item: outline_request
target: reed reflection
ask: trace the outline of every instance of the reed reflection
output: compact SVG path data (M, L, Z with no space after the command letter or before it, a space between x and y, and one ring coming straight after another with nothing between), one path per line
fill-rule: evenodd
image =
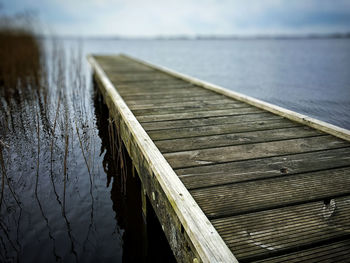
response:
M133 173L131 161L122 145L114 120L109 117L107 108L86 79L87 75L83 65L82 49L78 41L69 53L67 47L56 40L40 40L28 31L24 31L29 35L20 36L19 31L5 31L0 31L0 47L1 57L6 59L0 61L0 249L0 262L169 262L172 255L158 223L142 216L141 207L140 183L137 174ZM10 54L15 54L16 50L9 51L10 47L20 50L17 57L11 62Z
M72 262L85 261L86 255L82 253L81 240L87 224L78 224L80 215L86 213L93 214L94 205L92 174L97 171L91 171L90 164L87 169L80 163L88 158L93 162L100 162L92 156L96 153L89 148L95 148L98 138L93 119L91 119L93 109L89 104L90 92L84 80L84 72L79 70L82 60L80 55L74 49L67 60L67 52L56 42L50 54L45 53L42 44L29 28L18 26L18 20L1 17L0 34L0 51L1 55L0 66L0 145L1 188L0 199L0 262L40 262L57 261ZM86 191L84 184L77 183L90 181L91 207L83 204ZM91 216L90 225L95 225ZM70 94L80 94L73 98ZM6 20L6 27L1 23ZM80 209L83 213L75 213Z

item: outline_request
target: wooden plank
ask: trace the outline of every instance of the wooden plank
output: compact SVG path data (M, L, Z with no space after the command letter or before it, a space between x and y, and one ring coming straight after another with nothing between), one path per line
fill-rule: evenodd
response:
M204 188L204 187L249 181L273 177L277 177L309 172L345 167L346 166L350 166L350 148L339 148L341 149L327 150L300 154L286 155L279 157L274 157L241 161L220 164L214 165L210 165L180 169L174 170L188 189Z
M216 148L168 153L164 154L164 156L173 168L181 168L194 166L198 166L206 164L211 164L258 158L269 157L281 155L300 153L329 149L333 149L345 147L349 147L349 143L343 140L338 139L332 136L326 135L328 136L322 136L298 139L285 140L281 141L267 142L233 146L221 147Z
M202 96L190 97L189 96L181 97L169 98L163 99L165 98L159 99L150 99L146 100L144 99L140 99L128 100L127 103L129 106L144 104L149 104L154 103L154 104L179 103L191 101L191 102L200 101L205 101L216 100L225 99L225 97L224 96L215 94L215 95L208 96L206 95Z
M241 108L235 109L217 110L206 111L190 112L186 113L164 114L157 115L143 116L138 116L137 121L142 122L167 121L168 120L190 119L203 118L218 116L229 116L247 114L254 113L258 113L262 111L256 108L251 107L249 108Z
M255 131L270 130L280 128L296 127L300 127L300 124L283 119L279 120L272 119L263 121L251 122L243 124L221 124L209 126L192 127L184 128L179 128L164 130L148 131L148 133L153 140L166 140L170 144L168 145L180 143L180 140L172 142L172 139L197 137L204 138L201 140L214 139L216 138L205 138L206 136L211 135L219 135L224 134L248 132ZM244 139L244 134L238 135L242 139ZM191 142L184 140L184 145ZM194 146L196 142L200 143L200 140L193 143L192 146ZM314 134L323 134L316 131ZM301 129L305 130L312 131L311 129ZM182 150L186 150L187 145L186 147Z
M162 85L175 84L179 84L186 83L182 80L176 79L175 78L163 79L141 79L123 79L115 78L111 77L111 79L112 83L116 83L125 84L130 83L128 84L135 83L146 83L149 85L153 84Z
M144 68L126 67L116 67L112 65L106 66L108 65L104 65L103 69L105 70L106 74L119 74L128 73L132 72L137 73L149 72L150 73L155 72L157 71L149 68Z
M167 103L166 102L160 103L140 104L136 105L130 105L129 109L133 110L152 109L162 109L176 107L198 107L198 106L200 102L200 106L208 106L212 105L225 104L229 103L236 104L235 102L229 99L222 99L218 100L206 100L198 102L199 101L187 101L183 102Z
M132 110L135 116L157 115L163 114L178 113L183 113L188 112L199 111L204 110L202 111L216 110L227 109L246 108L248 104L232 103L220 103L222 104L207 105L197 104L197 106L180 106L169 108L148 109L136 110Z
M152 68L143 66L144 65L136 64L124 64L126 63L121 64L111 63L106 63L104 62L100 64L106 72L106 74L111 74L133 72L147 72L151 73L156 72L158 71L153 69Z
M273 263L286 262L290 263L305 262L311 263L328 262L335 262L350 263L349 251L350 249L350 239L345 239L347 240L327 244L318 246L311 248L290 253L283 255L265 259L259 260L253 262L260 263Z
M120 94L126 102L126 100L131 100L135 99L136 100L141 100L143 97L146 101L147 100L163 95L175 97L179 95L182 97L182 95L193 96L204 96L209 94L204 90L196 90L194 91L181 89L177 90L173 90L170 92L166 90L159 89L152 91L151 91L146 90L144 91L134 91L136 92L130 91L125 90L127 91L120 92Z
M350 196L342 198L334 198L328 206L323 201L313 202L301 205L291 206L249 214L220 219L211 221L215 227L224 239L226 243L236 254L238 260L247 261L260 258L267 258L280 253L293 251L307 259L310 255L310 251L305 254L301 250L310 246L327 242L341 238L350 238L350 225L348 219L350 216ZM330 250L325 246L320 249L312 250L319 253L311 257L321 260L324 255L322 250ZM281 257L287 259L292 256L291 255ZM290 262L287 260L279 262Z
M159 122L151 122L142 124L143 128L147 131L168 129L177 128L195 127L216 125L221 124L233 124L242 123L243 126L245 123L252 122L270 120L274 119L275 120L279 120L284 119L277 115L266 112L262 112L260 113L246 115L246 114L241 115L225 116L220 116L204 118L193 119L179 120L175 120Z
M207 90L199 89L185 88L178 86L177 88L169 89L171 90L165 89L162 86L152 90L148 89L145 88L141 90L141 89L132 88L122 89L118 88L118 90L119 94L123 97L128 97L137 96L141 97L142 96L147 96L151 94L153 95L172 94L176 95L179 94L195 95L202 94L211 94L206 91ZM240 103L243 104L242 102L237 102L238 105ZM232 103L235 100L231 100Z
M96 59L100 64L103 69L104 70L109 73L123 71L121 72L139 71L156 72L156 70L136 62L132 61L133 60L123 58L120 56L109 57L109 56L102 57L98 56L100 57L96 57Z
M271 209L284 206L313 201L320 200L330 197L350 194L350 167L324 171L314 172L254 181L207 188L192 190L190 192L206 215L210 218L218 218L247 213Z
M348 141L350 141L350 130L345 129L310 117L272 104L242 94L237 92L232 91L210 83L176 72L165 67L156 66L141 60L124 55L121 56L140 63L141 64L166 73L173 76L184 80L207 89L243 102L245 102L251 105L270 112L277 114L281 116L300 123L317 129Z
M155 84L147 82L136 82L134 83L117 83L118 87L118 93L119 91L123 92L127 90L140 91L147 91L145 90L152 92L152 91L163 90L171 91L175 89L183 89L188 88L198 90L203 88L194 85L190 83L184 82L167 83L167 85L161 84L163 83ZM230 99L232 98L228 98L226 99Z
M138 171L142 176L142 180L148 187L148 196L155 200L157 196L163 196L161 204L155 201L152 204L157 211L158 206L163 207L171 208L169 214L162 213L159 218L166 228L166 234L175 255L179 261L208 262L238 262L232 253L223 241L209 221L165 159L136 119L123 100L117 92L115 87L107 77L103 70L97 63L94 58L89 57L89 62L93 66L110 109L120 120L123 140L131 156L136 160L142 156L143 161L136 161ZM179 220L182 230L169 223L169 222ZM178 217L174 219L169 218L172 212ZM154 189L149 185L155 185L159 186ZM183 240L184 237L188 237L189 242ZM181 236L176 234L180 232L184 234ZM180 244L187 244L186 248ZM150 189L157 192L149 192ZM192 256L197 256L194 258L188 258Z
M157 71L153 72L124 72L123 74L108 72L107 73L109 77L112 82L137 81L136 80L140 81L155 80L174 80L178 82L180 80L179 79L164 73Z
M212 135L197 137L193 137L189 136L185 138L154 141L160 151L164 154L173 152L188 151L221 147L228 146L241 145L255 143L268 142L293 139L311 137L322 135L319 131L304 127L294 127L292 123L286 124L277 122L275 123L271 123L262 127L258 127L255 131L253 129L249 130L250 126L239 129L237 133L231 133L216 135ZM153 134L149 131L149 136L154 140ZM243 129L246 128L246 131ZM214 131L214 133L218 131Z
M150 93L147 95L141 94L143 95L130 95L126 94L122 95L123 98L126 102L130 100L138 100L142 102L142 100L164 99L173 98L178 98L192 96L210 96L211 93L209 93L204 90L202 91L194 91L193 93L189 92L169 93ZM248 108L250 106L246 104Z
M135 94L140 93L140 95L144 94L148 95L154 93L166 92L172 94L170 93L189 92L200 92L208 94L213 94L217 95L216 93L208 91L199 87L194 86L185 82L183 83L176 83L178 82L165 84L161 83L156 84L150 83L146 81L147 82L124 83L126 84L119 83L117 82L118 87L118 91L121 95L125 95L126 91L127 92L131 94ZM226 98L229 99L231 98Z

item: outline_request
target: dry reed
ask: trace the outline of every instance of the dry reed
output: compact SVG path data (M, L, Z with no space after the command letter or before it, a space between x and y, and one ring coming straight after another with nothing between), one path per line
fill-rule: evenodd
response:
M54 240L56 236L50 217L45 214L52 210L46 207L51 204L49 200L40 202L39 197L44 193L52 190L58 202L58 207L66 226L66 230L71 246L71 252L78 261L78 255L75 246L79 246L79 242L75 243L75 233L72 228L70 210L70 204L74 202L71 192L75 181L70 179L70 172L76 163L74 158L80 158L84 159L90 181L91 207L91 221L89 227L88 237L93 225L94 199L93 193L94 185L93 177L94 173L95 153L91 146L96 140L94 132L89 132L94 129L93 118L90 114L88 93L81 63L82 54L71 54L70 59L65 50L55 41L51 54L44 54L40 42L30 30L16 29L10 28L5 30L0 28L0 157L1 175L0 210L5 208L12 207L14 203L21 204L18 195L28 206L28 200L24 199L22 190L33 191L43 218L46 223L50 239ZM120 167L125 168L120 140L117 136L115 124L112 129L114 148L114 157ZM8 162L12 153L18 154L25 149L29 151L23 154L22 164L17 161ZM8 242L12 246L13 236L9 235L3 246L0 239L0 251ZM25 171L24 176L16 174L19 168ZM5 231L9 225L3 224L0 231ZM78 148L79 144L82 152L77 156ZM54 252L56 259L61 257ZM47 189L46 181L51 183ZM15 250L22 250L20 245ZM30 167L33 163L33 174ZM44 64L44 60L51 65ZM7 131L2 125L6 126Z
M5 172L6 174L5 166L4 162L3 157L2 145L0 145L0 159L2 175L1 180L1 185L0 202L0 211L1 213L1 209L3 200L4 193L5 179Z
M2 97L8 100L10 99L27 98L32 96L31 92L34 92L28 87L33 87L40 88L39 82L41 71L41 65L40 60L41 56L40 51L40 46L36 38L28 32L23 30L9 31L11 30L0 30L0 82Z

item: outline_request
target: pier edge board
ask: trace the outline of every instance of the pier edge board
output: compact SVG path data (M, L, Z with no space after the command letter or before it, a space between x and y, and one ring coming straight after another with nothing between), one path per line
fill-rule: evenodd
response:
M177 260L181 262L238 262L221 237L210 222L181 181L132 113L123 100L96 60L92 56L88 56L88 60L93 69L106 102L112 115L116 117L124 143L137 169L144 188L161 223L170 245ZM138 154L140 151L142 155Z
M129 59L141 64L166 73L177 78L187 81L193 84L226 96L246 103L256 107L273 113L278 115L308 126L335 136L345 140L350 141L350 130L345 129L335 125L319 120L273 104L230 90L208 82L200 80L182 73L180 73L162 66L158 66L128 55L124 54L119 55Z

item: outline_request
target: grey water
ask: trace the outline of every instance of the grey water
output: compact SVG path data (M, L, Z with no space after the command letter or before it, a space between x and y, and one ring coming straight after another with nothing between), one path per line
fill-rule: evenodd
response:
M260 99L326 122L345 128L350 129L350 38L345 39L253 39L219 40L90 40L83 42L84 52L88 53L109 54L124 53L221 86L234 91Z
M102 99L92 81L92 73L86 59L87 54L111 54L124 53L224 87L298 112L349 129L350 125L350 39L336 39L242 40L135 40L89 39L73 40L63 39L61 48L63 52L55 51L55 41L45 40L47 78L42 81L47 95L35 95L30 99L14 99L10 103L0 97L0 163L3 188L0 209L0 262L174 262L173 256L155 216L151 210L146 219L142 214L140 197L141 187L137 176L133 176L132 167L125 151L122 159L114 154L116 146L111 138L111 120ZM123 159L127 163L121 166Z

